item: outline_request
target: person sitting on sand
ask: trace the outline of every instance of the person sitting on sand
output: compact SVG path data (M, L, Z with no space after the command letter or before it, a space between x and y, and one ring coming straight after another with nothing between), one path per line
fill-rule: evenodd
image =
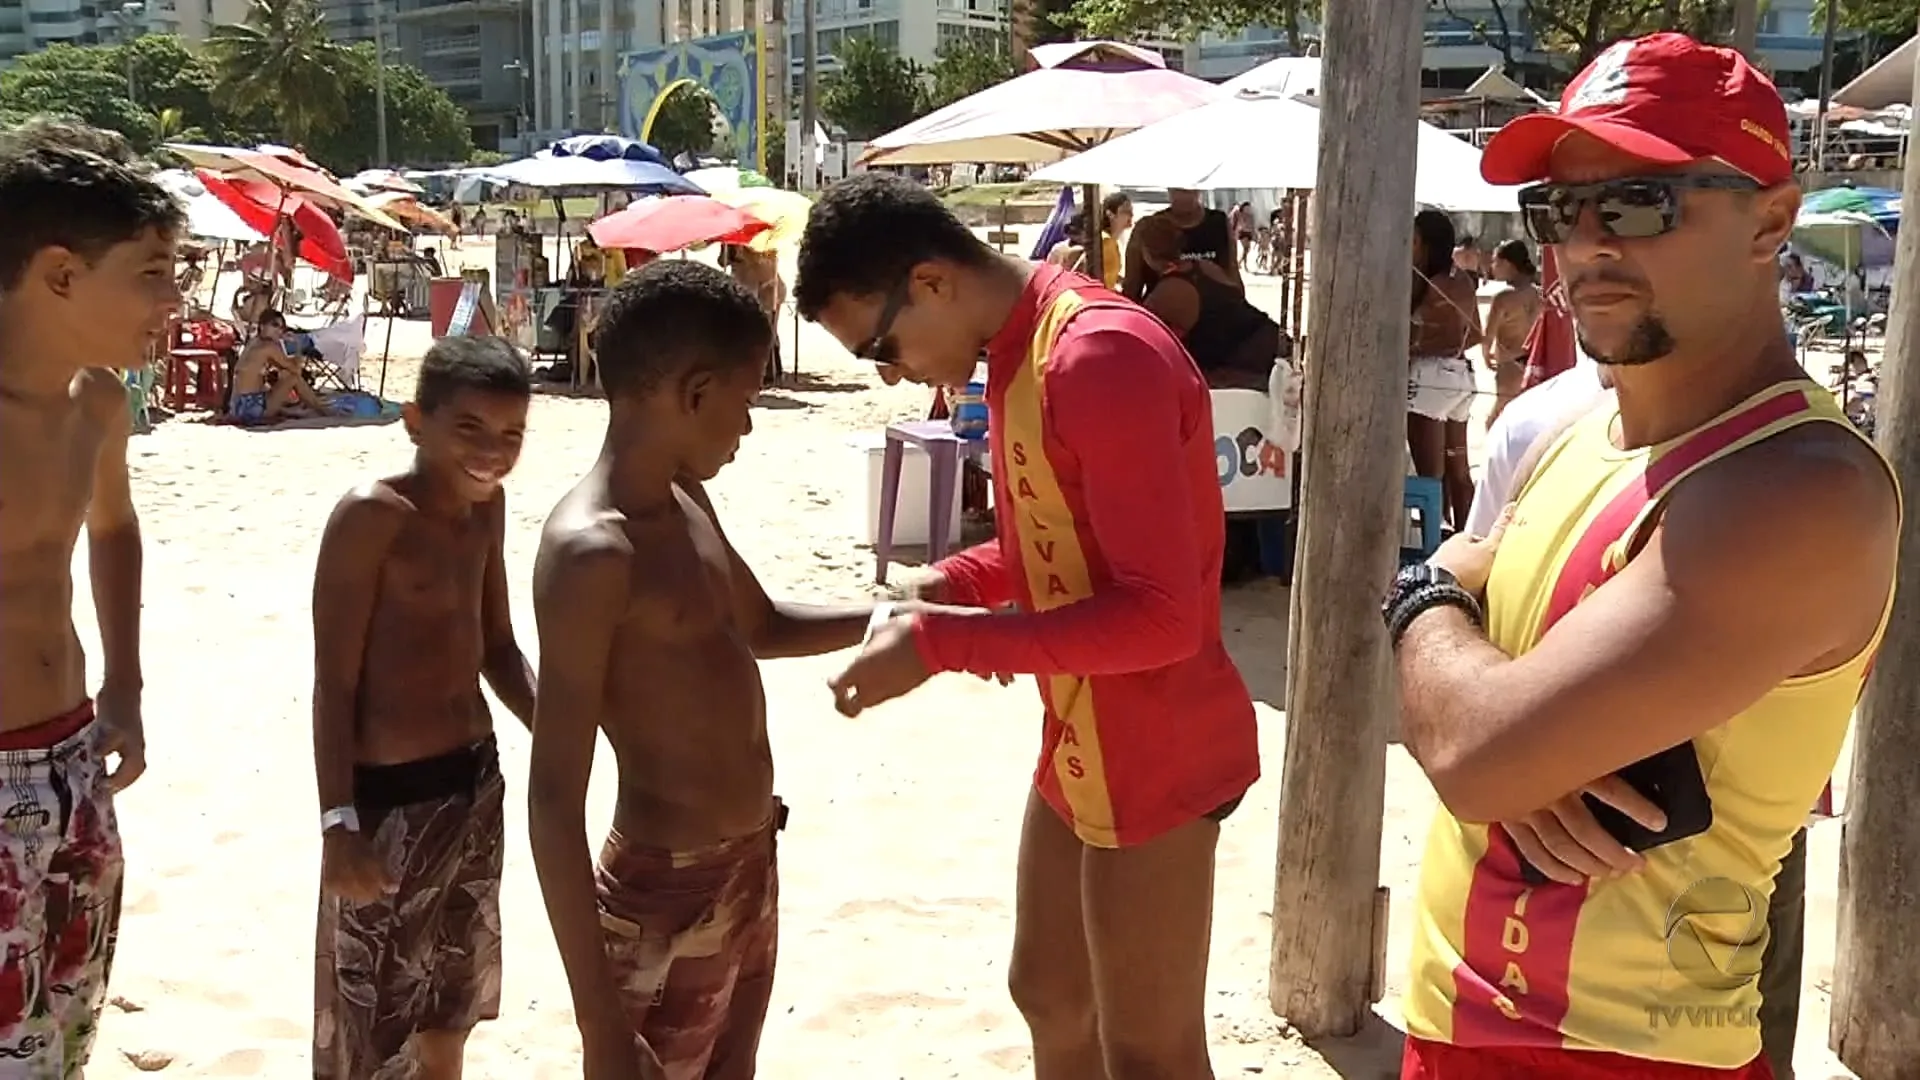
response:
M117 134L36 119L0 132L0 462L0 755L6 826L0 837L0 1077L77 1078L86 1066L105 1004L119 921L124 861L114 801L145 770L140 642L142 540L126 461L131 417L119 369L136 367L178 308L174 244L186 228L181 204L137 168L132 151ZM75 548L83 529L101 652L91 665L73 617ZM100 680L97 701L88 695L89 667Z
M526 360L503 339L455 337L436 342L422 362L415 401L403 407L404 423L417 451L408 471L354 488L338 502L322 536L314 587L315 745L323 843L321 900L316 930L315 1080L370 1080L375 1077L459 1080L465 1042L475 1024L498 1016L501 974L499 892L504 853L504 792L491 716L478 687L482 677L523 724L533 720L534 684L512 628L503 547L506 513L501 482L519 459L532 393Z
M284 317L278 310L269 309L261 314L256 336L242 352L235 366L229 412L231 419L244 424L270 423L288 415L294 402L315 414L325 414L329 408L303 377L301 358L288 353L283 339L287 329Z
M1142 220L1133 232L1142 258L1155 277L1142 303L1179 335L1210 387L1266 390L1283 339L1278 323L1250 302L1244 292L1200 272L1181 253L1183 237L1179 228L1167 217L1155 215Z
M775 795L759 658L816 655L856 646L872 620L871 604L835 610L773 602L727 539L702 485L732 459L750 423L773 331L755 295L728 276L696 261L653 262L616 287L594 335L610 417L600 458L555 508L543 529L533 585L541 660L529 792L529 830L535 865L570 986L588 1078L751 1078L772 984L777 938L775 836L786 816ZM596 870L587 846L585 804L597 737L603 731L613 749L619 773L613 825Z

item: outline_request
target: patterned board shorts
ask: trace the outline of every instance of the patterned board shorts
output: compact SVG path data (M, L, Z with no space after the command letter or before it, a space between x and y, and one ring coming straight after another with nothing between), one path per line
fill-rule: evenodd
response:
M751 1077L771 992L777 948L777 865L775 835L785 822L785 808L776 801L774 814L763 828L741 837L695 851L669 852L609 837L596 874L604 939L626 1010L637 1033L657 1055L669 1080L700 1080L705 1076Z
M499 894L504 854L504 785L492 739L441 757L395 766L356 769L356 807L399 887L392 895L362 905L322 894L317 928L314 1069L315 1080L410 1080L418 1071L411 1037L423 1031L463 1031L498 1015L502 974ZM405 802L381 797L379 790L412 792L418 798Z
M117 822L99 748L103 733L88 702L72 712L36 728L8 734L7 744L32 746L43 732L48 737L41 748L0 749L0 900L0 1076L10 1080L68 1080L79 1077L89 1055L106 994L119 920L123 864Z

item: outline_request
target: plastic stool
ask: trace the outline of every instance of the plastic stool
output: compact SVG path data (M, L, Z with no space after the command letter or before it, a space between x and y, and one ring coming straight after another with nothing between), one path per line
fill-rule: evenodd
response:
M177 414L187 407L190 390L190 373L192 400L197 407L206 408L217 407L219 399L218 374L219 354L212 349L190 348L177 348L170 351L167 358L166 397L168 409Z
M946 555L955 485L958 479L960 456L975 457L986 451L986 440L965 440L956 435L949 420L895 422L887 427L883 457L878 529L875 545L876 583L885 585L892 551L897 502L906 443L918 445L927 453L929 466L928 561L929 565Z
M1405 478L1403 510L1418 512L1421 524L1422 543L1420 548L1402 547L1401 552L1401 564L1425 561L1440 546L1441 540L1444 498L1442 485L1440 479L1410 475Z
M1261 573L1279 579L1284 584L1291 585L1295 558L1296 526L1294 515L1290 511L1264 515L1256 519L1260 550Z

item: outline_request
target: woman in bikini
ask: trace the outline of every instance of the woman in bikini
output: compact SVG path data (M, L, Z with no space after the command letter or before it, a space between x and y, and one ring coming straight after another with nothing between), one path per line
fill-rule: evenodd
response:
M1451 218L1438 210L1423 210L1415 217L1412 250L1413 286L1407 422L1409 448L1418 475L1442 479L1447 518L1455 529L1462 527L1473 498L1473 484L1467 456L1467 425L1476 392L1476 380L1466 353L1482 339L1475 286L1454 264L1455 231Z
M1527 344L1539 315L1542 297L1537 271L1526 242L1511 239L1497 249L1492 261L1492 276L1505 287L1491 300L1487 315L1485 339L1482 343L1483 359L1487 367L1495 373L1496 398L1486 422L1490 426L1511 399L1521 392L1526 374Z

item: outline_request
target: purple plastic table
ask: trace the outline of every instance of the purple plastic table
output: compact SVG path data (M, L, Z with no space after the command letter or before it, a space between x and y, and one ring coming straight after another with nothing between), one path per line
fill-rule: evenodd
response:
M948 419L902 422L888 425L883 456L878 531L875 546L877 583L885 585L892 551L897 499L906 444L917 444L927 453L929 469L928 560L929 565L946 555L954 492L962 454L969 461L985 454L989 445L985 439L969 440L956 436Z

